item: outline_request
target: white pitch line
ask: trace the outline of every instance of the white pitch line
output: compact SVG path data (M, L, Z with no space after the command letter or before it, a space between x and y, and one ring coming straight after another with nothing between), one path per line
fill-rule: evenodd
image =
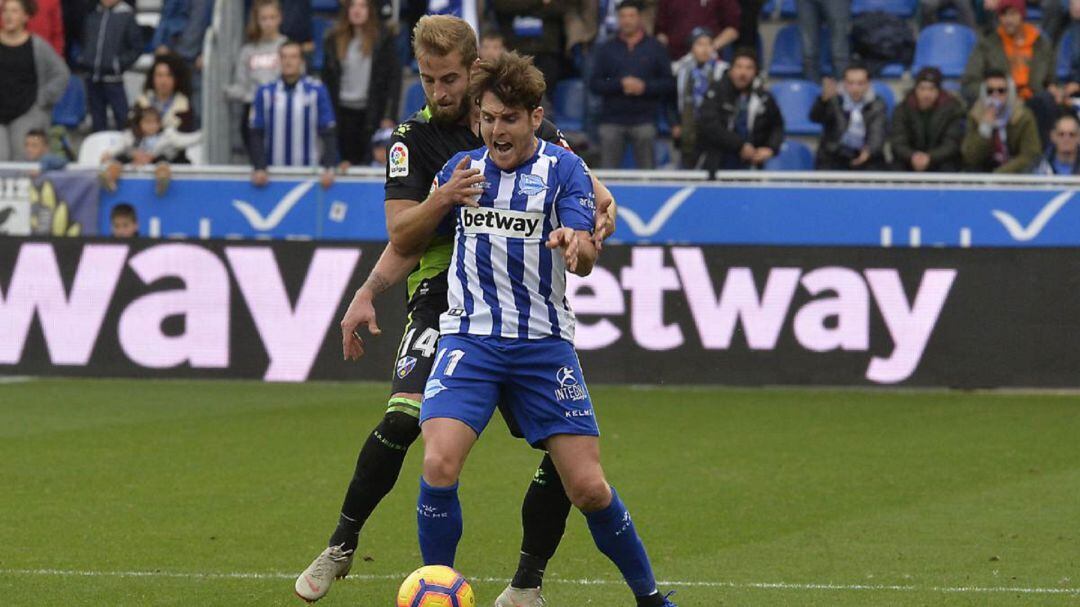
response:
M687 581L659 580L657 584L664 587L687 588L699 587L710 588L785 590L883 591L986 594L991 593L1008 593L1044 595L1080 595L1080 588L992 587L963 586L957 587L900 585L763 582ZM292 580L297 576L291 573L271 572L229 572L223 573L148 571L104 571L49 569L0 569L0 576L25 575L69 577L167 578L191 579ZM549 582L577 585L623 585L623 580L597 579L577 579L550 577ZM407 573L392 574L350 574L346 580L396 580L405 578ZM505 583L509 579L496 577L472 577L478 582Z

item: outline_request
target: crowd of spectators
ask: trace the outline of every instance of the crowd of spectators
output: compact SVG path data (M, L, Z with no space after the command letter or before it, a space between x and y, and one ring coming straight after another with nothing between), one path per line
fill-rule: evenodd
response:
M1077 174L1080 94L1080 0L918 0L918 15L905 23L913 32L948 18L979 33L961 76L951 81L936 66L922 66L904 80L892 75L892 88L905 89L895 105L875 85L881 67L861 55L853 36L852 0L794 0L804 79L819 87L820 96L796 111L780 102L768 81L760 24L763 0L341 0L336 14L317 15L312 0L244 0L249 14L245 39L222 97L236 104L240 119L235 137L251 162L253 183L265 184L270 166L321 166L323 185L332 183L335 169L384 164L386 135L403 116L403 90L416 78L406 39L413 23L427 12L453 12L472 22L481 36L481 58L512 50L533 56L549 88L544 108L555 109L555 92L569 81L582 82L580 141L602 168L653 168L658 165L657 142L670 140L669 166L715 170L767 169L781 154L794 122L817 124L815 168L820 170ZM213 13L214 0L161 0L157 28L140 27L133 0L0 0L0 89L0 161L45 158L54 169L65 154L48 117L75 73L85 86L90 131L123 131L102 156L104 185L114 186L119 164L154 165L161 192L168 187L168 164L189 162L189 151L199 144L203 36ZM154 56L141 94L132 99L124 83L139 57ZM1059 71L1059 57L1069 57L1067 74Z

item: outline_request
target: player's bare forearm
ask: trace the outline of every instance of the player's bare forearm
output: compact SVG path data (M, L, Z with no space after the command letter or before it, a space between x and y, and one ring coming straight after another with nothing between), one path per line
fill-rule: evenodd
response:
M596 212L593 237L593 241L599 251L603 245L603 241L613 235L616 229L617 208L613 195L607 187L593 175L592 180L596 204Z
M575 274L582 277L588 276L591 272L598 256L598 251L589 232L583 231L577 231L577 262L575 266L571 271Z
M408 255L402 255L392 244L388 244L385 248L375 266L369 274L367 279L357 292L358 296L362 294L373 300L396 284L404 280L416 265L422 255L422 251Z
M409 200L387 200L386 205L386 219L390 242L394 250L403 256L411 256L423 251L427 246L451 206L445 203L437 190L421 203Z

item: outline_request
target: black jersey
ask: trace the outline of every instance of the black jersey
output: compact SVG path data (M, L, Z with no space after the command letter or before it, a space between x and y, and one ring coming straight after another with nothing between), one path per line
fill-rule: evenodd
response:
M432 121L430 112L426 107L395 128L388 145L385 191L385 200L401 199L423 202L431 191L436 175L455 154L483 147L484 143L471 128L457 123L447 124ZM429 244L418 265L408 278L408 298L411 306L423 299L445 307L447 287L446 276L452 256L452 236L436 236ZM536 133L537 137L568 149L568 145L560 130L545 118Z

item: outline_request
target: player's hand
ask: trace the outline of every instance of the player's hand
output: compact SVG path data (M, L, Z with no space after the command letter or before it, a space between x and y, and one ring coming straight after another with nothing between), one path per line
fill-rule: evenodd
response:
M479 169L469 168L471 160L467 155L458 164L453 172L449 181L437 189L440 196L444 196L448 203L455 206L459 205L477 207L479 206L478 197L483 194L484 190L481 186L486 180Z
M343 356L345 360L359 360L364 354L364 342L359 333L360 325L366 325L369 333L374 336L380 335L381 331L376 322L376 315L371 296L366 294L365 290L358 290L340 323L343 337Z
M269 182L269 173L265 170L256 170L252 172L251 181L254 186L260 188L266 186Z
M562 248L565 262L568 271L575 272L577 267L578 257L578 243L576 231L571 228L563 227L555 230L550 233L546 246L550 249Z
M593 233L593 238L594 244L598 251L602 250L603 245L603 241L615 232L615 224L610 212L610 208L614 202L613 198L609 197L598 199Z

